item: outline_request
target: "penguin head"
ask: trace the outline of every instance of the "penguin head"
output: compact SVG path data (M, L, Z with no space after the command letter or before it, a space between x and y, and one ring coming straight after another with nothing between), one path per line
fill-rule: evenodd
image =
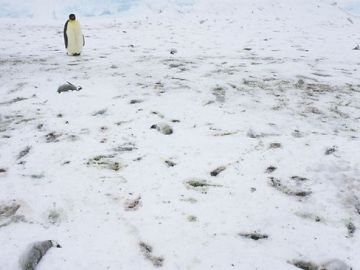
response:
M73 21L77 19L76 18L75 14L70 14L69 16L69 20Z

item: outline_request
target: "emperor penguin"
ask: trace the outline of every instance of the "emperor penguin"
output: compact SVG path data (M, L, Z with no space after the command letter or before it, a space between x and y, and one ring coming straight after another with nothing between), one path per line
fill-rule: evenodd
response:
M69 55L78 56L81 54L83 47L85 44L85 39L83 34L81 28L79 21L76 18L75 14L70 14L69 16L69 20L66 21L64 28L64 37L65 47L67 50L67 54Z

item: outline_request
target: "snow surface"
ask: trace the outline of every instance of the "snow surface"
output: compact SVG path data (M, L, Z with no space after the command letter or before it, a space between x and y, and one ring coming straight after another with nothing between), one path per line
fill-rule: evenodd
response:
M139 10L139 7L144 6L148 9L157 10L172 7L180 7L196 5L199 1L203 1L207 6L211 6L210 1L199 0L101 0L64 0L60 1L54 0L31 0L27 1L19 0L0 0L0 17L22 18L26 17L36 19L40 18L48 20L49 19L60 19L71 13L75 13L84 16L122 16L124 12L134 9ZM331 1L329 0L328 3L335 4L353 14L360 16L360 0L349 0ZM216 3L225 6L223 1L216 1ZM244 1L236 1L235 4L240 3L244 6ZM230 7L234 5L230 2ZM291 1L288 5L292 5Z
M52 249L44 256L37 269L278 269L297 269L296 262L311 262L315 265L331 265L332 269L360 269L360 235L360 151L360 50L352 50L359 42L359 18L345 12L332 2L311 0L199 1L190 5L138 6L119 17L79 17L86 37L86 46L81 57L66 57L62 36L64 20L50 20L45 23L35 20L2 18L0 26L0 244L0 270L19 269L19 261L29 245L37 241L56 240L63 248ZM57 93L57 88L68 81L83 88L79 91ZM169 136L161 133L166 123L174 130ZM255 233L266 238L258 240L245 237ZM219 174L212 177L211 172L218 168Z

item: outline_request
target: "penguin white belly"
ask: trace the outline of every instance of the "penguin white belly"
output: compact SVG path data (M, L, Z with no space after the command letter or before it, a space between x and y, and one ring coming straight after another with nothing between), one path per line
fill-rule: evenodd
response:
M80 25L78 22L69 22L67 28L66 33L68 40L68 45L67 50L70 55L76 54L80 54L83 48L83 36Z

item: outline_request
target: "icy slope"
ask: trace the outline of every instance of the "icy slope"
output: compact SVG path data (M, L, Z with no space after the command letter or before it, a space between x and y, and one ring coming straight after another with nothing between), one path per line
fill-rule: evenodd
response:
M36 269L250 269L298 269L307 265L343 265L335 269L359 269L360 183L359 125L360 107L359 51L353 49L359 42L359 20L326 1L225 1L221 6L215 1L206 1L182 8L164 7L162 13L140 6L123 17L109 19L80 17L87 41L83 56L66 57L62 42L63 21L45 23L3 19L0 25L0 205L0 269L19 269L19 262L28 245L38 241L56 240L63 248L49 250ZM57 94L57 87L67 81L82 86L82 90ZM163 124L169 125L174 133L167 135L161 134Z

